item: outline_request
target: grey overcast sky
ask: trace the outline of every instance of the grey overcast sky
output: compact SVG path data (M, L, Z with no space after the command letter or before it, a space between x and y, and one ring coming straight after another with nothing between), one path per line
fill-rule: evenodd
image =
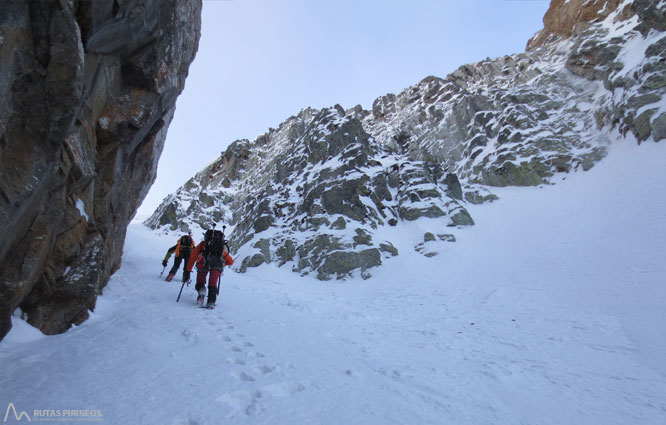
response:
M202 31L198 53L191 67L184 91L177 101L175 117L170 127L155 182L137 214L137 219L149 216L168 194L174 192L188 179L219 156L233 140L246 138L251 140L308 106L318 108L340 104L346 108L359 104L369 109L374 99L387 93L396 93L430 75L443 77L463 64L524 51L527 40L542 27L542 19L549 5L549 0L337 0L325 1L287 0L203 0Z

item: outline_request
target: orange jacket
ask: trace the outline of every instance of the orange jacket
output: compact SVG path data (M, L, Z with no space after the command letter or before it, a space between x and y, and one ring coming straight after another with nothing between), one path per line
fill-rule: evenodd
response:
M179 238L175 251L175 254L177 258L180 254L181 247L182 248L190 248L190 249L194 248L194 241L192 237L190 235L190 242L189 246L185 245L181 245L183 237Z
M205 246L205 241L203 241L195 247L190 256L184 269L190 273L199 255L202 254ZM222 257L224 258L224 264L227 266L233 265L234 261L233 259L227 251L223 251Z
M180 255L181 248L190 248L190 249L194 248L194 240L193 240L190 235L191 243L190 241L190 246L183 245L181 244L183 236L179 238L177 244L168 249L167 253L164 258L164 261L168 261L172 254L175 253L176 257L179 257Z

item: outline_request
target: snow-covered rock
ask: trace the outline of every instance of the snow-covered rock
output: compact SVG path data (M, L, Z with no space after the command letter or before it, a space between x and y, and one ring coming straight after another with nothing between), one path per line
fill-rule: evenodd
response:
M640 141L666 138L664 61L666 43L660 21L664 9L655 2L624 1L595 4L594 22L577 20L570 35L562 32L532 44L527 52L466 65L444 78L429 77L398 94L388 94L377 99L369 112L358 106L346 110L338 105L320 110L305 109L255 140L237 140L217 159L164 201L146 224L153 229L182 230L205 228L221 221L234 227L230 246L239 259L240 271L267 263L284 265L301 274L315 273L319 279L342 278L358 272L367 278L369 269L400 253L380 229L415 220L432 220L432 234L450 235L447 229L475 224L465 205L497 200L492 188L502 186L533 186L550 183L556 174L588 169L605 156L613 139L630 132ZM554 0L551 9L563 6Z

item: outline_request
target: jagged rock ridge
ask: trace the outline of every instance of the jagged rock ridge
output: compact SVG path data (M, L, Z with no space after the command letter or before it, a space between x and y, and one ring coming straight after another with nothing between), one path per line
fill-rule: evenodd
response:
M455 174L447 176L439 166L421 161L413 161L380 146L366 133L360 119L354 111L345 111L339 106L318 111L307 109L251 143L246 140L234 142L220 159L189 180L178 193L167 198L160 211L148 221L154 227L176 225L183 230L189 229L185 216L204 228L219 220L235 224L234 235L242 235L231 241L234 249L250 244L256 252L243 258L241 270L275 260L280 266L291 261L294 270L303 273L316 272L319 278L342 277L357 269L364 271L380 264L382 257L397 255L397 251L390 242L373 238L372 230L385 225L396 225L399 219L413 220L423 217L448 217L450 226L467 225L474 223L461 202L461 190Z
M186 230L222 221L234 225L233 246L242 260L240 270L270 262L289 266L298 273L315 273L320 279L341 278L359 271L364 276L384 258L400 254L392 243L379 237L381 227L424 218L445 219L448 226L466 226L474 223L464 205L496 199L490 189L494 186L547 184L555 174L589 168L604 157L611 140L631 133L638 141L666 139L664 106L664 1L585 2L586 12L565 14L583 1L553 1L545 20L547 28L533 39L527 52L463 66L445 78L430 77L396 95L389 94L376 100L370 112L358 106L345 111L341 106L319 110L306 109L253 141L235 141L220 158L166 199L146 224L153 228ZM456 240L443 229L425 236L424 240ZM560 17L557 25L548 22L553 16ZM425 255L435 254L420 246Z
M188 69L199 44L201 0L101 1L57 2L38 0L4 2L0 11L0 218L0 339L7 333L11 325L10 315L19 307L30 323L49 334L61 332L85 320L110 276L119 266L127 226L155 178L156 166L173 113L176 98L183 88Z

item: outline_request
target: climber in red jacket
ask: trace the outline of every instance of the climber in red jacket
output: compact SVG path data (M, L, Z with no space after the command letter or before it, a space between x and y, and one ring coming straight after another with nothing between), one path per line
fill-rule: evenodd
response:
M234 260L224 248L227 242L224 238L224 232L217 230L207 230L205 234L205 239L198 245L193 250L185 267L184 275L189 279L189 275L195 263L197 264L197 275L195 288L198 293L197 303L202 306L206 293L205 289L206 281L206 277L209 273L208 282L208 300L205 308L214 309L217 295L219 291L218 284L224 266L231 266Z

